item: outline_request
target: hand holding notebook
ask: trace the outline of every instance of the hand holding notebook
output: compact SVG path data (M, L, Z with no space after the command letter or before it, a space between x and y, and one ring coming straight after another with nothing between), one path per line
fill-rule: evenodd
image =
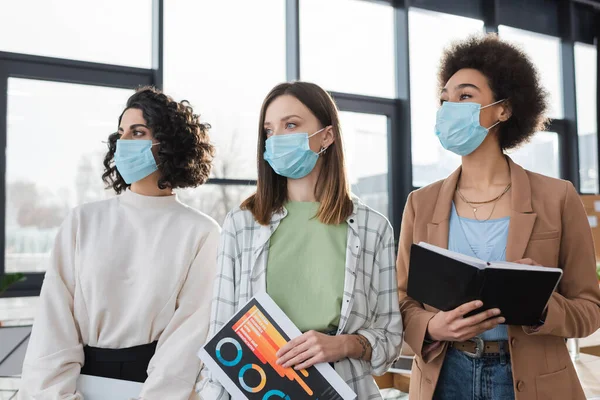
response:
M429 322L427 329L430 338L436 341L466 341L505 322L504 317L499 316L502 311L496 308L480 311L483 304L479 299L462 305L454 309L447 312L442 311L436 314ZM470 317L464 317L469 313Z
M483 301L483 307L469 311L464 316L469 317L482 311L500 309L506 324L534 326L538 324L552 292L556 289L562 275L562 269L505 262L490 263L424 243L411 246L408 286L408 296L420 302L444 311L453 310L462 305L477 300Z

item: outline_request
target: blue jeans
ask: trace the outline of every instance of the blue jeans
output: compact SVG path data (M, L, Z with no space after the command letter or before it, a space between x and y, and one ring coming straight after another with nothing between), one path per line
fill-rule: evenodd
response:
M447 352L434 395L433 400L514 400L515 396L512 374L512 370L509 353L504 351L498 354L484 354L480 359L475 359L468 356L461 351L450 347Z

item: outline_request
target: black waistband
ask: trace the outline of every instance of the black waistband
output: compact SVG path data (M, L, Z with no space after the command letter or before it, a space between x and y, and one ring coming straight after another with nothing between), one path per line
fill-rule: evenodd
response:
M143 382L148 378L147 371L150 361L154 355L157 346L157 342L128 348L114 349L100 348L85 346L84 351L85 361L80 373L84 374L101 377L125 380L139 382Z
M84 347L84 353L86 362L126 362L139 361L147 359L148 363L156 351L157 341L151 343L127 348L114 349L102 348L87 346Z

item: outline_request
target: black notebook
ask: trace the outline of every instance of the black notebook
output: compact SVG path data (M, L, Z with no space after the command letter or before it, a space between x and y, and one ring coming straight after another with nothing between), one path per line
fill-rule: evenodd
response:
M443 311L449 311L465 303L475 300L482 300L483 307L467 315L472 315L491 308L499 308L508 325L538 325L549 299L562 277L562 269L525 265L507 262L487 262L444 249L423 242L417 245L413 244L411 248L407 294L413 299Z

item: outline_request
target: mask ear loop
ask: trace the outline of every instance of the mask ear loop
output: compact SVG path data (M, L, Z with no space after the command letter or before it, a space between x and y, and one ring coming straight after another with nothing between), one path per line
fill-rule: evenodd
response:
M313 135L308 136L309 139L321 132L325 130L326 128L327 127L323 128L312 134Z
M480 107L480 110L497 104L507 100L506 98L501 100L500 100L483 107ZM495 127L496 126L500 123L503 122L499 120L494 124L488 128L486 128L487 130L488 131Z
M507 100L508 99L503 99L498 101L497 101L488 105L481 107L480 106L480 110L497 104Z
M323 128L309 136L307 137L310 138L325 130L328 127L325 127ZM317 153L315 154L320 155L326 153L327 147L323 148L323 146L320 151Z
M487 131L491 130L493 128L502 122L503 121L497 121L497 122L488 128L487 127Z
M152 143L151 145L151 149L154 146L159 145L162 143L160 142L155 142L157 143ZM162 163L156 163L158 169L161 165L162 167Z

